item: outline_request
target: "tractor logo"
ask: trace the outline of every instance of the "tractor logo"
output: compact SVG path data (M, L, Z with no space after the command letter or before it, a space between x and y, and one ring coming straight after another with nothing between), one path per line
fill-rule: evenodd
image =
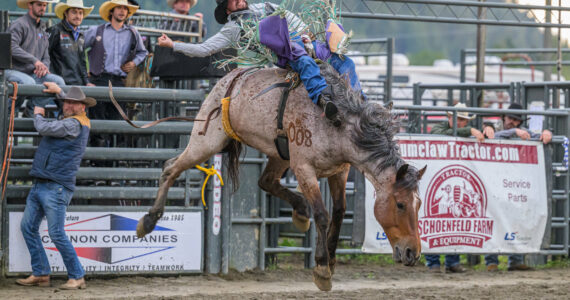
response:
M486 217L487 197L484 185L476 173L461 165L450 165L437 172L429 184L427 189L424 210L424 217L419 220L421 238L428 243L430 248L461 245L482 248L484 242L492 238L493 220Z

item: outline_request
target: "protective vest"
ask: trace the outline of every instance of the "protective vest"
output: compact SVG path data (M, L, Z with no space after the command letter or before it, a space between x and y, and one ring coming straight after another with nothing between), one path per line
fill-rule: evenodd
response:
M94 75L97 76L104 72L105 67L106 53L105 48L103 42L103 37L104 31L106 24L103 24L97 27L96 36L95 40L88 54L90 68L89 72ZM122 63L130 61L134 59L136 55L136 49L138 41L137 36L134 30L131 26L125 25L129 30L132 34L131 38L131 42L128 55L126 57L127 59Z
M38 178L49 179L62 185L69 190L74 191L76 180L76 174L79 168L81 160L84 154L88 139L90 128L90 121L85 114L71 117L79 121L81 125L81 132L79 136L73 139L65 138L59 138L47 136L43 137L35 154L30 175Z

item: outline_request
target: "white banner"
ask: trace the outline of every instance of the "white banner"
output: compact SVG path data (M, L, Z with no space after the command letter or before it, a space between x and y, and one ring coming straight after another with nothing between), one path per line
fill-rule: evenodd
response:
M74 246L80 261L87 273L136 273L140 272L153 273L201 271L202 261L202 225L201 212L166 212L158 222L153 232L141 239L137 238L136 233L137 222L147 212L71 212L66 213L65 230L67 235ZM9 223L8 272L31 272L30 256L20 229L20 223L24 212L9 212ZM41 239L53 273L59 273L66 272L61 256L50 239L47 228L47 222L44 217L39 230Z
M418 168L427 165L427 170L420 182L419 189L422 205L419 212L419 227L423 253L532 253L540 250L547 219L547 197L545 167L543 145L539 142L499 140L487 140L483 143L478 143L470 139L436 136L397 136L403 160ZM374 190L371 183L366 181L366 228L365 239L362 250L371 253L392 253L392 249L383 230L374 217Z

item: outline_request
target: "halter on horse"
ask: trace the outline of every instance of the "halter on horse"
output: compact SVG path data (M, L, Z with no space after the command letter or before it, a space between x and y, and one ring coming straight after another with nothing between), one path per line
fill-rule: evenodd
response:
M318 235L315 254L316 266L313 272L313 281L322 290L332 289L331 277L336 263L336 250L342 221L346 207L345 188L350 165L361 171L374 186L376 197L374 209L376 218L385 231L394 251L395 260L411 266L419 259L421 248L418 229L418 211L421 204L418 193L418 182L425 171L425 167L419 171L402 160L393 136L399 127L388 110L376 103L362 102L359 95L351 90L346 80L328 65L322 64L321 71L334 91L334 100L343 116L344 121L341 127L335 127L322 116L322 111L310 101L304 88L298 88L291 91L282 121L289 140L290 161L283 160L279 155L274 143L279 131L276 124L281 89L273 89L256 98L261 91L272 85L283 81L285 71L281 69L264 69L247 72L236 80L230 94L229 121L233 130L242 142L266 154L269 159L266 167L259 181L259 186L265 191L290 203L294 209L293 220L298 229L305 232L309 227L309 204L312 209ZM241 143L229 137L224 130L222 117L216 116L209 122L209 129L204 133L201 126L194 126L188 146L182 154L166 162L160 180L160 186L153 208L138 222L137 235L141 237L151 232L163 213L169 187L183 171L210 158L214 154L224 150L230 155L229 175L237 180ZM235 69L217 84L201 106L197 119L205 119L212 110L219 109L221 100L239 72ZM330 220L321 197L318 179L327 176L333 201L333 212ZM303 197L280 185L280 178L287 168L291 168L297 177Z

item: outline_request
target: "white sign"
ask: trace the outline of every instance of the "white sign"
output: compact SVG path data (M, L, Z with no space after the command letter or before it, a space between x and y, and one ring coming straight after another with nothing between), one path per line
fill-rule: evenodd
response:
M86 273L95 273L102 272L109 273L168 272L201 271L202 259L202 235L201 212L166 212L158 222L153 232L139 240L136 235L136 227L139 220L146 212L66 212L65 230L77 253ZM24 212L9 212L9 223L8 272L31 272L30 257L20 229L20 223ZM49 236L45 217L38 230L53 273L66 272L61 256Z
M419 191L422 203L419 213L419 228L423 253L532 253L540 250L547 219L547 193L543 145L539 142L530 142L502 140L487 140L482 144L469 139L435 136L398 136L400 151L405 161L418 168L428 165L419 186ZM374 216L374 190L371 183L366 181L366 233L362 251L374 253L392 253L392 249L384 232Z

